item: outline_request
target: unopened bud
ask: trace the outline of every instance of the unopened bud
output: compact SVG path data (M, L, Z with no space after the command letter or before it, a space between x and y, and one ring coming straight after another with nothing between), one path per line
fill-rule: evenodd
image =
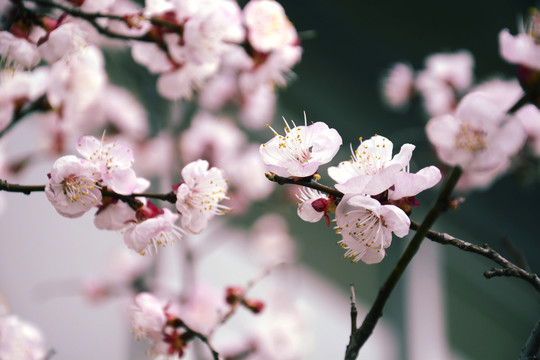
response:
M241 299L243 295L243 289L240 287L228 287L226 290L226 295L225 299L228 304L233 305L239 302Z
M247 299L243 301L243 305L245 306L254 313L257 314L259 314L263 310L265 306L263 302L258 300L253 300Z

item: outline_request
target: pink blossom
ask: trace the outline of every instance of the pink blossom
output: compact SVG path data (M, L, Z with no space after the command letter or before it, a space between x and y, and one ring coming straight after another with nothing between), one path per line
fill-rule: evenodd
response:
M7 31L0 31L0 55L2 58L8 65L12 64L16 67L31 68L37 65L41 59L39 52L35 44L24 38L20 38Z
M43 59L52 64L63 58L69 59L74 56L85 47L89 45L87 38L87 34L83 31L80 24L75 21L70 22L65 22L49 33L47 41L40 45L39 50Z
M529 139L532 143L533 148L535 153L540 156L540 111L535 105L529 104L521 108L516 114L526 133Z
M190 63L186 63L178 69L168 72L162 74L158 80L157 87L159 94L170 100L177 100L183 98L190 99L192 96L194 91L202 88L208 78L217 72L219 63L217 62L209 62L199 65Z
M188 231L195 234L199 233L206 228L208 221L216 215L221 215L226 213L231 209L219 203L227 198L226 193L228 188L227 181L223 178L223 173L220 169L213 167L208 170L209 164L206 160L197 160L185 166L182 170L182 177L184 181L177 189L177 198L176 207L178 211L182 216L182 227Z
M329 167L328 172L329 176L337 182L335 188L345 193L359 193L371 195L376 195L382 193L396 183L396 177L402 171L408 169L409 163L415 146L411 144L404 144L399 153L392 157L393 143L385 137L376 135L368 140L362 141L357 150L353 152L350 160L342 162L336 167Z
M341 137L335 129L330 129L325 123L319 122L307 126L307 117L304 117L305 121L305 126L297 126L292 122L293 127L291 128L285 119L285 136L279 135L276 131L271 128L275 135L275 137L260 147L260 154L268 170L280 176L289 177L289 176L302 177L306 177L315 174L319 166L328 163L336 154L342 142Z
M499 44L501 56L510 63L521 64L533 69L540 70L540 46L532 35L524 32L522 32L514 36L506 29L503 29L499 34Z
M344 256L349 257L356 263L360 260L368 264L377 263L383 260L386 253L385 249L391 245L392 237L392 232L399 237L403 237L408 234L410 225L410 220L403 210L393 205L382 205L376 200L368 196L357 194L346 194L339 203L336 209L336 220L338 232L342 235L342 239L338 242L347 250Z
M73 218L81 216L93 207L101 204L101 192L99 188L98 181L100 176L99 169L91 162L83 160L71 155L67 155L56 160L51 171L49 183L45 187L45 192L49 200L60 214L67 217Z
M414 74L410 65L402 63L397 63L392 66L383 82L383 93L384 99L388 105L394 108L400 108L406 105L413 94L414 86Z
M309 222L317 222L323 218L329 210L328 207L331 205L329 196L311 188L303 187L299 187L297 193L295 194L298 200L298 208L297 212L299 217L303 220ZM332 202L334 208L336 204Z
M16 315L4 315L0 317L0 359L27 360L41 360L45 359L46 353L43 342L43 337L40 331L33 325L21 320Z
M430 76L450 85L450 86L459 91L465 90L471 85L473 76L474 59L468 51L463 50L455 53L441 53L432 55L427 58L425 62L426 66L426 71Z
M157 250L157 246L165 246L169 243L172 243L183 238L184 232L174 224L178 218L178 214L173 214L169 209L165 208L160 213L150 215L152 216L137 222L129 223L124 230L124 241L129 248L143 255L147 253L154 254Z
M258 51L265 53L278 49L285 45L290 45L298 41L298 39L295 28L287 17L283 8L277 1L252 0L244 7L244 20L248 29L248 38L252 46Z
M167 319L165 314L164 307L158 299L153 294L144 292L137 295L134 300L134 304L128 308L131 319L132 329L137 339L142 338L146 338L154 342L159 342L162 340L163 332Z
M210 2L205 6L201 6L201 8L188 19L184 26L184 30L183 37L185 41L186 56L186 60L197 64L201 64L218 60L230 43L240 43L244 38L244 31L241 21L241 9L235 1L223 0Z
M180 135L178 142L178 147L182 158L185 163L191 162L200 159L206 159L214 165L221 167L237 158L240 151L247 141L246 136L230 118L223 117L219 118L208 112L199 112L193 119L189 128Z
M388 198L391 200L398 200L404 198L412 197L427 189L432 187L439 183L442 177L440 170L434 166L430 166L422 169L416 173L411 173L404 171L398 173L393 188L389 191Z
M519 122L505 115L506 108L485 93L475 92L468 95L462 99L454 115L445 115L433 118L428 123L426 127L428 138L436 148L437 154L441 160L449 165L458 165L467 171L487 171L497 166L506 159L514 154L523 146L525 139L525 133Z
M135 173L131 168L133 161L133 154L131 149L115 142L107 143L107 140L104 136L101 141L92 136L81 136L77 143L77 150L84 158L93 163L98 167L101 175L102 185L109 187L114 192L127 195L132 193L137 186L137 179Z
M293 238L291 237L287 223L283 218L277 214L268 214L259 218L254 224L251 237L252 239L253 250L266 266L274 266L281 263L291 263L295 261L297 256L297 252L296 245Z

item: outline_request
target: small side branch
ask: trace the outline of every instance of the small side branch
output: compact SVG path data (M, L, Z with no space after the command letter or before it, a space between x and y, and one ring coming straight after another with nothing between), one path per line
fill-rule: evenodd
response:
M0 191L12 192L16 192L26 194L24 195L29 195L33 192L44 192L45 190L45 185L35 185L31 186L25 185L11 184L4 180L0 180Z
M218 360L220 359L219 354L211 345L209 341L209 336L206 336L194 330L189 327L184 323L183 322L182 326L185 330L195 337L197 338L204 343L211 352L214 360Z
M494 268L485 272L484 275L486 278L499 277L503 276L508 277L514 277L522 279L531 284L536 290L540 292L540 277L536 274L527 271L506 259L486 244L479 246L457 238L445 233L440 233L429 230L426 234L427 238L435 242L445 245L450 245L458 248L464 251L478 254L491 260L498 264L501 268ZM415 230L419 228L418 224L412 222L411 228Z

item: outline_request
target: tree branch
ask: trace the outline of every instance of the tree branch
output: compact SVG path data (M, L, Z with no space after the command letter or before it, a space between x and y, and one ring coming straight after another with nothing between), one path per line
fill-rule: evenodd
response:
M103 196L106 196L120 200L126 203L136 211L143 204L135 198L139 197L143 197L160 200L172 203L176 202L177 198L173 191L165 194L140 193L136 193L128 195L124 195L116 193L107 189L100 189ZM45 185L27 185L11 184L4 180L0 180L0 191L21 193L29 195L33 192L41 192L45 191Z
M433 241L441 244L454 246L464 251L474 253L485 257L493 261L503 268L492 269L484 273L484 276L489 279L493 277L498 277L502 276L519 278L524 280L531 284L536 290L540 292L540 278L537 274L529 272L514 264L502 256L496 251L491 248L486 244L479 246L454 237L450 235L429 230L426 234L427 238ZM419 229L419 225L413 222L410 227L414 230Z
M535 360L539 358L537 356L540 349L540 319L535 325L521 352L519 360Z
M290 184L302 186L318 190L327 194L332 195L338 198L343 198L344 194L332 187L326 186L313 181L309 178L310 179L302 178L288 178L279 176L273 173L265 173L268 180L275 182L281 185L286 184Z
M436 201L417 230L415 235L404 252L390 275L380 289L377 297L359 329L355 333L351 340L347 346L345 357L346 360L352 360L357 358L360 349L370 336L378 321L383 314L383 309L389 297L398 281L408 265L417 252L425 236L435 221L441 214L447 210L451 194L461 175L462 171L460 167L454 167L448 179L442 189Z

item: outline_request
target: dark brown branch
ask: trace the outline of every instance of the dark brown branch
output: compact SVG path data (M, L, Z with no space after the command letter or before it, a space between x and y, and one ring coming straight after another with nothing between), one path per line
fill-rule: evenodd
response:
M197 338L205 344L211 352L214 360L219 360L219 354L211 345L209 341L209 336L206 336L192 329L183 322L182 326L186 331L192 335Z
M411 241L397 263L392 272L380 289L377 297L359 329L355 333L351 340L347 346L345 357L346 360L353 360L357 358L360 349L372 333L380 317L382 317L384 307L394 288L410 262L417 252L423 240L430 228L438 217L448 209L451 194L461 175L462 171L460 167L454 167L451 173L441 191L435 203L430 210Z
M356 305L356 299L354 285L350 283L351 293L351 315L350 313L351 319L351 333L350 337L352 338L357 330L357 317L358 313Z
M519 360L537 360L538 358L537 356L540 349L540 319L535 325L525 345L521 352Z
M275 182L281 185L286 184L290 184L302 186L318 190L327 194L332 195L338 198L343 198L344 194L334 188L320 184L311 180L311 179L307 180L304 178L300 178L298 179L282 177L272 173L265 173L266 177L271 181Z
M429 230L426 235L427 238L433 241L441 244L454 246L462 250L483 256L497 263L502 268L488 270L483 274L487 278L498 277L500 276L520 278L530 283L536 290L540 292L540 279L537 274L529 272L514 264L502 256L496 251L491 248L486 244L479 246L454 237L444 233L440 233ZM419 228L418 224L412 222L411 228L415 230Z
M127 195L122 195L106 189L100 189L103 196L106 196L120 200L128 204L132 209L137 210L143 205L136 197L143 197L161 200L172 203L176 203L176 195L172 192L164 194L153 194L139 193ZM41 192L45 191L45 185L27 185L11 184L4 180L0 180L0 191L22 193L28 195L33 192Z

